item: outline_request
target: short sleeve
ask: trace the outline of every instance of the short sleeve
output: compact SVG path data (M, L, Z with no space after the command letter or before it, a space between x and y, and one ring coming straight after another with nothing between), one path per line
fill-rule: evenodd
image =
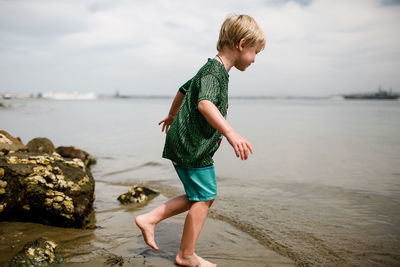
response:
M198 101L199 102L202 100L208 100L215 104L216 106L219 102L221 89L220 86L218 79L214 76L210 74L201 78L200 85L200 87Z
M183 85L179 88L179 91L183 94L185 95L190 88L191 82L192 84L192 79L191 79L188 81Z

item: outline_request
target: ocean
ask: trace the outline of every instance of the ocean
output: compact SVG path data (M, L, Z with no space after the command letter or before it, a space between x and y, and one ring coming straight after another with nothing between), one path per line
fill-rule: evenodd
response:
M374 101L319 99L230 99L227 119L238 133L250 141L255 153L246 161L238 160L225 138L214 157L218 188L218 197L210 211L210 217L224 221L255 238L260 244L294 260L298 266L400 266L400 101ZM107 190L107 186L124 186L142 183L160 190L164 198L182 193L183 189L171 163L161 157L165 135L157 123L167 115L172 99L168 98L134 98L128 99L63 100L8 100L3 102L11 107L0 110L0 128L15 136L19 136L25 144L35 137L46 137L52 140L56 146L76 146L88 152L97 159L97 164L91 169L96 181L96 196L95 209L100 212L114 206L115 190Z

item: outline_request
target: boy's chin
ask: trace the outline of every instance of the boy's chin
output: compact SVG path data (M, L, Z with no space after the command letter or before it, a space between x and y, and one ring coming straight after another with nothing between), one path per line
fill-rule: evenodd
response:
M244 71L246 70L248 66L235 66L236 69L243 72Z

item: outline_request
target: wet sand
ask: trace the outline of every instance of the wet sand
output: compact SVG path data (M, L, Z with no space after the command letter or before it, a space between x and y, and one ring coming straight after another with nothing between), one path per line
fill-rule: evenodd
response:
M185 213L161 222L156 229L156 241L161 250L157 251L152 250L143 241L140 231L133 222L134 217L151 209L166 201L166 197L161 195L152 200L147 206L138 209L133 206L123 206L118 203L115 196L126 191L129 187L107 185L103 183L96 183L96 193L98 197L96 201L96 229L90 230L71 229L54 227L31 223L5 222L0 222L0 265L2 266L10 260L23 246L27 242L42 236L53 240L59 245L58 249L66 260L65 266L108 266L117 265L122 261L124 266L175 266L174 258L178 248L184 221ZM254 238L225 222L208 217L198 242L197 253L210 261L217 263L220 266L295 266L293 261L276 253L262 245Z

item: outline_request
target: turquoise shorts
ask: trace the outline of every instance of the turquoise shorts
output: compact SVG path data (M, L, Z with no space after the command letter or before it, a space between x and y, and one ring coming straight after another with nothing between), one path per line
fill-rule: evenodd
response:
M217 197L217 189L216 178L215 174L214 165L209 165L204 167L198 168L183 168L178 165L174 164L177 173L184 186L185 191L187 196L190 201L205 201L213 199Z

